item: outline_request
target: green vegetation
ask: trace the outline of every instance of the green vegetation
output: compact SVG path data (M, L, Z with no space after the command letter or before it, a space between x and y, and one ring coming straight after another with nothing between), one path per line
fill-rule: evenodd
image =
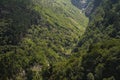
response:
M111 0L103 0L99 1L99 6L95 8L90 17L90 21L89 23L86 31L82 38L76 47L73 51L74 55L73 55L66 61L54 64L49 68L44 70L43 76L45 79L45 80L49 79L47 80L119 80L120 68L119 70L120 63L119 65L120 59L119 60L120 52L120 39L119 37L120 35L118 34L120 30L119 29L119 16L120 10L118 6L120 6L120 1L116 0L115 1ZM44 76L45 74L49 74L49 76ZM97 0L93 3L97 4Z
M87 2L86 7L86 11L90 11L89 16L89 25L88 20L84 14L79 9L72 5L70 0L30 0L0 0L0 80L120 80L119 73L120 75L120 16L120 0L91 0ZM71 0L74 1L82 1L80 0ZM77 6L79 4L73 4ZM88 26L86 30L87 24ZM86 1L88 0L81 0Z
M111 39L113 40L109 40L101 42L98 43L90 46L90 50L85 54L79 57L78 56L80 55L75 55L75 56L70 58L69 60L65 62L61 62L56 64L55 65L50 67L49 69L48 67L48 71L44 71L44 74L43 72L45 79L43 80L119 80L120 78L119 79L120 70L119 66L120 66L119 62L120 60L119 61L120 49L120 42L119 44L120 40L118 39ZM45 75L50 75L46 77Z
M84 32L88 22L88 20L85 16L85 15L80 12L82 11L76 8L76 7L72 5L70 0L62 1L64 0L56 0L58 1L53 0L47 1L49 0L0 0L0 80L8 80L12 79L17 80L25 80L23 79L33 80L37 79L37 80L41 79L41 70L42 68L59 61L65 61L67 56L67 55L71 55L72 48L74 47L79 40L81 36Z

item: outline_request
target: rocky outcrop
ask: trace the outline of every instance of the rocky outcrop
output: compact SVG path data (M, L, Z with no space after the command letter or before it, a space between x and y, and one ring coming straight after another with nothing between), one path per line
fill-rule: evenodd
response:
M95 1L93 0L71 0L72 4L76 6L78 8L82 10L86 15L87 16L89 17L92 12L93 12L94 8L96 5L94 5Z

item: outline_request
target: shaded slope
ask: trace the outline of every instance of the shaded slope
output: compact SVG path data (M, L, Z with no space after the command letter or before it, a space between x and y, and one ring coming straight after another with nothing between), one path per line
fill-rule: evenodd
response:
M87 29L85 33L84 37L79 44L79 46L86 44L87 45L94 43L105 40L105 39L118 38L119 40L119 30L120 32L119 23L120 20L119 15L120 12L119 7L119 1L115 0L117 1L112 1L112 0L110 1L102 1L99 7L97 7L91 16L91 20Z

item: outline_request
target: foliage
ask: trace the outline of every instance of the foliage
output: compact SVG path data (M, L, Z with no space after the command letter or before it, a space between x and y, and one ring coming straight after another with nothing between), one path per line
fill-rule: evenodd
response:
M49 65L59 61L63 61L66 59L67 55L71 55L72 48L74 47L82 34L83 34L88 22L88 20L85 16L85 15L81 13L81 11L74 6L72 5L70 0L62 1L64 0L56 0L58 1L52 0L4 0L0 0L0 79L3 80L11 80L9 79L17 80L21 79L22 80L27 79L31 80L42 79L41 74L41 69L43 66L48 67Z
M0 80L120 80L119 76L120 72L120 29L119 25L120 25L119 21L120 17L120 0L96 0L90 3L88 1L87 5L95 5L90 15L90 21L87 28L85 34L84 31L87 24L88 20L85 16L80 10L73 6L70 0L63 1L63 0L33 0L0 0ZM84 35L82 37L80 36L84 33ZM77 42L78 44L76 47ZM74 50L73 49L76 46Z

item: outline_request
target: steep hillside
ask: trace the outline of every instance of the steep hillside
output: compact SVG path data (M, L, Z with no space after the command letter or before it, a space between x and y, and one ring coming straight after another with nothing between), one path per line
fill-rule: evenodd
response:
M0 0L0 80L120 80L119 73L120 75L120 0L63 0L18 0ZM83 7L87 16L89 16L89 25L88 20L83 13ZM85 29L88 23L88 27ZM75 6L71 5L74 4Z
M120 75L120 42L120 33L119 35L120 29L120 1L118 0L99 0L99 2L99 3L95 9L92 13L90 17L90 21L89 23L86 31L79 43L77 47L72 51L76 54L72 56L67 61L61 62L54 64L44 71L43 75L45 79L45 80L49 79L50 80L120 80L119 73ZM45 75L50 75L46 77ZM94 0L97 2L98 0ZM95 3L94 5L96 5Z
M108 39L114 38L119 39L120 34L119 33L120 29L119 24L120 18L119 14L120 12L119 5L120 5L118 0L114 1L110 0L111 1L102 1L100 2L100 6L95 9L95 10L92 14L90 18L91 19L87 29L85 33L84 37L79 44L79 46L84 45L82 44L86 44L86 47L90 45L88 44L96 43L100 41L102 41Z
M41 76L42 75L38 74L43 66L48 66L51 64L60 60L60 61L65 59L66 55L70 55L72 49L76 44L80 38L80 37L84 32L87 25L88 20L85 16L85 15L81 13L81 11L74 6L72 5L70 0L64 0L66 1L60 0L31 0L0 0L0 79L3 80L8 80L12 79L17 80L22 80L26 79L30 80L34 79L35 75L37 75ZM34 72L35 74L32 73Z

